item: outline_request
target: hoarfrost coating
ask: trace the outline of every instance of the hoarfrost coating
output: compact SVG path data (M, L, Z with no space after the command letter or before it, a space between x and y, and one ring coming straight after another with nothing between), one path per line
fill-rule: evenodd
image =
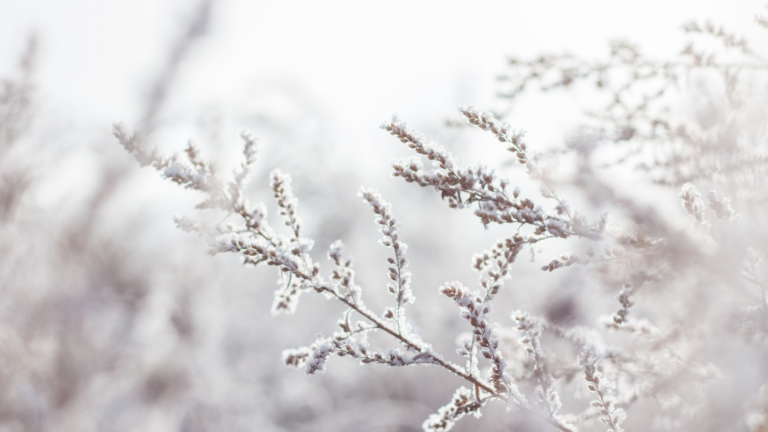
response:
M369 162L343 158L328 130L353 130L358 118L345 117L340 124L311 110L299 112L303 122L281 115L281 104L265 98L263 112L246 109L222 122L169 133L168 124L188 115L163 108L193 41L199 40L211 3L203 2L200 14L172 47L135 126L115 126L114 136L141 166L151 166L165 185L118 149L81 152L77 166L55 148L69 137L65 127L49 124L51 133L30 129L34 41L21 59L18 75L0 85L0 254L3 301L0 325L0 428L31 430L160 430L358 430L423 428L427 430L705 430L765 431L768 420L766 236L766 63L759 47L726 28L706 22L685 24L686 43L673 58L654 58L627 41L614 41L604 59L558 54L510 60L499 83L499 97L453 107L465 101L425 101L443 112L408 113L384 123L376 156ZM582 126L553 141L529 129L531 101L543 92L589 104ZM93 175L92 183L74 182L69 196L58 196L82 171ZM401 158L377 171L368 168L398 152ZM241 146L228 153L217 146L227 137ZM558 131L552 111L538 119ZM264 138L236 130L247 123ZM286 368L275 369L281 350ZM367 169L364 181L351 173Z

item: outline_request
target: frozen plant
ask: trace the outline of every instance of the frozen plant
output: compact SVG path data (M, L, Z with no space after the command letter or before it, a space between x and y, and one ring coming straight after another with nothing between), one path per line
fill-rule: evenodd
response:
M341 239L328 244L329 271L310 255L315 242L305 236L290 176L277 169L270 174L270 186L285 229L272 228L267 220L267 205L250 203L243 190L256 159L257 138L243 131L243 162L230 176L220 174L191 141L182 156L147 150L142 136L116 124L113 135L142 166L152 166L166 179L204 194L196 208L224 213L218 224L177 215L177 227L205 238L212 253L236 253L246 265L276 267L279 275L272 313L294 313L302 295L314 292L345 307L332 335L319 334L311 345L283 351L283 361L310 376L325 371L331 357L351 357L363 365L432 366L464 381L446 404L422 423L425 431L448 431L467 415L478 417L494 402L509 410L509 429L574 431L607 426L611 430L760 430L767 409L760 393L768 374L768 308L762 256L768 245L764 183L765 117L759 117L757 132L741 137L739 127L755 123L746 92L737 92L737 71L766 69L765 63L745 42L713 26L686 26L688 32L710 34L753 63L723 63L688 46L674 62L647 61L628 43L614 43L611 62L594 64L567 57L544 57L522 65L531 70L515 88L516 92L554 72L556 79L543 88L565 87L587 78L596 80L597 89L609 89L613 102L596 117L608 127L585 129L568 140L567 149L578 168L569 179L556 181L548 174L546 162L526 140L524 133L492 113L467 105L458 109L466 124L487 132L506 149L541 190L534 195L485 164L461 165L453 154L395 116L380 127L416 153L414 157L392 163L392 176L436 191L452 210L471 210L483 226L497 225L506 235L471 260L480 280L475 288L454 280L443 283L438 292L452 302L469 332L455 354L439 352L421 336L407 316L414 303L407 253L392 206L376 190L361 188L358 196L371 208L382 236L380 244L388 249L387 267L391 305L382 308L365 303L370 288L357 285L352 259L345 256ZM729 79L725 92L733 113L713 123L663 116L650 109L673 82L700 68L711 68ZM609 142L635 145L609 167L624 164L632 155L654 160L641 166L653 172L647 183L667 186L652 200L605 178L604 166L594 163ZM546 291L558 277L574 288L564 302L543 296L543 310L516 311L501 322L492 310L506 291ZM511 277L523 273L520 252L535 250L548 257L536 277ZM635 85L665 76L653 94L632 91ZM630 79L617 87L611 86L614 69L630 70ZM381 348L368 341L370 333L380 333L389 344ZM696 187L708 186L707 203ZM721 142L734 153L716 147Z
M602 374L598 371L597 366L601 360L594 347L588 346L579 358L579 365L584 368L585 378L589 383L588 388L597 395L598 399L591 402L591 405L600 409L600 412L603 416L599 419L608 425L613 432L622 432L621 424L626 418L626 414L622 408L616 408L616 399L608 394L615 388L613 383L606 384L602 379Z
M766 115L762 81L768 68L765 59L746 39L710 22L699 23L692 21L681 27L692 38L680 50L679 55L671 59L659 59L645 55L639 47L626 40L611 40L609 58L596 60L581 58L568 54L539 56L533 60L509 59L508 70L499 76L499 97L511 103L533 89L544 92L575 88L592 88L599 103L585 110L588 122L604 131L603 146L611 142L619 150L604 161L605 166L630 164L650 174L650 178L657 184L678 187L687 182L714 181L729 184L741 193L748 193L754 183L761 183L766 175L768 166L760 121ZM693 98L693 120L681 110L679 101ZM755 21L760 27L768 29L768 21L758 16Z

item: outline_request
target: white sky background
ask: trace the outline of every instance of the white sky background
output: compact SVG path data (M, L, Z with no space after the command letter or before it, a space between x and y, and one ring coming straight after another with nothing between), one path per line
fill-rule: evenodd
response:
M637 43L644 53L663 58L673 56L683 45L682 23L692 19L700 21L708 19L756 42L766 39L754 23L754 15L763 11L763 1L460 1L257 1L224 0L214 3L213 20L208 37L194 48L173 85L161 119L166 128L161 145L179 149L191 136L200 139L200 124L214 118L224 118L221 143L239 152L238 129L253 124L253 113L273 113L273 119L283 119L285 129L319 122L326 135L321 138L298 134L277 142L264 142L264 146L300 146L300 140L317 140L316 145L328 145L376 176L387 174L389 160L404 153L378 125L396 112L414 126L428 133L438 128L461 104L470 103L484 109L497 105L495 79L508 55L526 58L545 52L570 52L587 57L606 57L608 40L621 37ZM0 75L12 69L29 33L39 35L40 51L37 79L43 112L63 119L75 128L91 131L91 145L109 145L111 124L122 120L130 126L140 118L147 91L186 20L194 14L196 2L143 0L0 0ZM557 98L552 104L517 105L509 123L528 130L531 145L560 140L569 127L567 110ZM579 106L573 95L565 100Z
M179 106L214 104L228 110L252 102L249 94L263 82L281 79L294 84L334 117L343 118L350 129L374 127L396 111L407 117L430 117L436 121L456 108L450 105L460 97L479 104L493 100L493 77L502 69L506 55L527 57L543 52L569 51L588 56L605 55L609 38L623 37L638 42L646 53L672 54L681 47L680 24L691 19L710 19L737 33L754 34L753 18L765 3L760 1L472 1L397 1L375 2L345 1L249 1L223 0L216 3L210 36L185 65L190 74L170 94ZM184 21L194 10L193 1L117 0L106 1L0 0L0 72L8 71L29 32L37 32L41 41L40 94L72 117L106 123L135 120L147 85Z

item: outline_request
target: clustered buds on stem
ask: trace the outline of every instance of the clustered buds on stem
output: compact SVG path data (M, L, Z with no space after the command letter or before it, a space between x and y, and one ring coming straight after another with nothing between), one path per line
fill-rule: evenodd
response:
M436 432L447 431L453 428L456 422L466 415L471 414L479 417L479 410L483 405L473 398L472 391L464 387L460 387L454 395L450 403L440 408L436 414L432 414L423 424L424 431L429 432Z
M591 404L600 409L601 416L600 420L607 424L612 432L621 432L625 430L620 425L627 417L625 411L621 408L616 406L616 399L609 394L615 387L614 383L608 382L607 384L598 368L601 361L601 357L596 351L593 346L585 347L578 361L578 365L582 367L585 374L585 378L588 383L588 389L593 392L598 396L598 400L592 401Z
M399 240L399 235L397 231L397 221L391 213L391 205L382 198L379 193L371 189L362 188L359 194L364 200L371 205L376 215L376 222L381 226L380 230L384 237L380 242L383 246L392 248L395 256L388 258L389 268L388 266L389 277L395 284L388 284L387 289L396 297L396 308L394 312L388 310L385 314L386 318L392 319L396 322L398 333L402 333L405 324L403 307L408 303L413 303L415 299L410 288L410 272L404 271L408 264L406 257L407 244Z
M530 355L533 360L533 373L539 385L536 388L537 397L539 401L545 408L547 415L553 419L558 418L557 413L562 405L558 395L554 388L555 381L551 374L548 372L544 354L541 347L541 336L543 328L540 322L526 313L521 311L517 311L512 314L512 319L517 322L517 329L521 331L523 335L520 343L526 346L526 350Z

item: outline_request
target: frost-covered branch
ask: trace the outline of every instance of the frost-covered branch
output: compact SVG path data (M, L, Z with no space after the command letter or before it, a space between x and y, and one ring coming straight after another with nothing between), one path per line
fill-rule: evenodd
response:
M457 166L457 159L437 143L427 143L422 133L411 128L397 117L393 116L392 120L380 126L405 143L417 153L426 156L437 169L426 170L418 158L393 162L393 176L403 178L406 182L418 184L423 187L430 186L440 192L442 198L448 198L450 208L464 208L476 202L478 207L475 212L485 226L491 223L506 224L504 223L518 224L532 227L534 235L566 238L575 234L571 225L565 206L558 206L555 214L548 213L529 199L520 197L519 189L508 191L509 181L496 176L495 172L482 165L464 168Z
M192 141L183 153L168 155L147 148L147 138L115 125L117 141L143 166L153 166L162 177L204 196L196 209L223 213L223 218L174 217L177 227L207 240L212 253L235 253L248 265L276 267L279 275L272 313L295 313L302 294L316 292L343 308L330 336L319 334L310 345L283 351L284 363L312 375L325 372L332 357L347 357L362 365L410 366L431 365L460 379L464 385L421 426L428 431L446 431L467 414L478 416L490 404L502 402L509 411L509 430L574 430L599 418L614 432L622 431L628 411L640 404L659 430L696 429L706 407L721 404L706 385L725 382L707 357L719 342L744 359L758 358L767 338L768 290L760 257L766 252L764 174L768 172L764 129L742 134L746 122L737 106L747 101L737 84L739 71L691 46L675 62L652 62L627 42L615 42L608 62L587 62L570 56L551 56L512 65L526 70L513 95L535 81L548 90L592 82L612 96L604 112L590 113L601 127L579 129L553 155L573 156L576 170L564 170L557 183L549 175L549 160L534 152L520 129L513 129L501 116L468 105L458 109L467 124L491 133L542 188L541 196L528 197L506 178L482 163L464 167L448 149L427 139L396 116L380 126L415 152L413 158L393 162L393 176L437 191L453 210L471 208L486 228L493 223L502 232L491 248L472 257L472 267L479 273L479 287L472 289L457 281L443 282L438 293L451 299L467 332L457 335L459 365L423 340L413 320L417 311L405 244L391 206L375 189L361 188L358 195L371 209L387 253L388 290L395 302L389 305L367 305L368 289L357 284L365 280L339 240L328 245L326 270L312 256L314 241L306 236L290 175L274 169L268 178L282 225L273 229L267 221L267 205L250 203L243 190L257 160L257 138L243 131L243 160L230 174L217 172ZM726 74L724 103L731 112L705 126L682 122L656 109L692 69L702 67ZM625 190L610 171L634 157L662 177L650 180L653 190L634 183ZM763 60L734 35L714 27L689 25L686 31L722 40L727 49L749 57L756 70L766 69ZM719 429L746 423L736 416L755 411L749 395L727 408L729 421ZM513 323L494 320L492 310L502 304L530 310L512 312ZM577 407L590 390L594 399L590 406L567 414L563 407ZM695 236L676 225L687 214L694 223ZM521 266L517 259L526 248L534 267ZM586 389L577 384L581 375L589 382ZM665 204L677 198L683 203L674 208ZM622 82L616 70L630 73Z
M386 247L391 247L395 255L387 260L390 265L388 269L390 279L395 283L387 285L388 290L396 297L396 310L386 310L384 317L395 320L398 332L402 335L403 327L405 327L404 306L415 301L410 288L410 272L404 271L408 264L406 257L407 245L399 240L399 236L396 229L397 223L391 212L391 206L375 190L362 188L359 194L363 199L371 205L376 215L376 222L381 226L380 230L385 237L380 242Z
M590 403L594 406L600 408L600 413L604 416L599 419L608 425L613 432L620 432L624 431L620 424L627 418L626 414L622 408L616 406L616 399L609 394L615 387L614 383L608 382L607 384L598 368L601 358L597 353L594 347L586 347L579 358L579 366L583 367L586 381L589 382L588 388L597 395L598 399Z
M526 409L525 400L504 372L505 364L485 314L490 310L489 300L499 291L501 281L507 277L508 268L524 242L521 236L507 241L491 257L498 260L498 270L488 271L489 280L481 282L486 290L485 300L477 300L484 312L471 320L476 327L477 341L493 365L490 383L446 360L409 330L404 321L403 306L413 301L405 251L407 247L399 238L389 204L377 192L370 189L361 189L360 196L371 205L384 238L382 244L393 249L395 256L389 259L391 284L387 288L396 297L397 309L385 311L384 318L395 319L395 326L391 327L383 319L367 308L362 299L362 289L355 284L351 259L342 259L343 245L339 240L331 245L327 257L336 265L328 282L320 275L320 264L313 262L309 254L314 242L301 236L301 223L297 211L298 201L291 191L291 177L277 170L271 174L271 187L290 236L280 235L266 223L266 210L263 204L251 205L241 192L248 173L256 159L255 138L248 132L243 133L245 160L229 181L218 180L210 164L202 159L196 146L188 146L185 160L177 155L166 157L156 151L148 152L143 149L140 140L116 125L115 135L123 146L143 165L149 165L160 171L162 176L178 184L208 194L198 209L215 209L240 216L243 227L227 223L212 227L190 218L176 217L176 224L183 230L197 233L210 241L212 253L230 252L240 254L246 264L278 266L281 276L272 309L274 313L295 311L301 292L314 291L341 302L348 308L339 324L341 330L329 338L320 336L311 346L284 351L283 358L287 365L304 368L309 375L324 371L329 356L353 357L362 364L374 363L395 366L426 364L439 366L469 382L488 399L514 400L519 409ZM405 351L393 348L382 351L372 350L365 341L357 340L358 336L378 329L393 337ZM350 317L354 312L368 322L351 325Z
M517 311L512 314L512 319L516 321L517 327L524 335L520 342L527 347L526 349L533 359L533 373L538 385L536 389L536 393L540 403L543 403L546 408L547 415L554 420L558 418L557 414L562 405L558 394L554 388L555 381L551 374L548 372L544 354L541 347L541 336L543 329L542 325L537 320L526 313L521 311Z

